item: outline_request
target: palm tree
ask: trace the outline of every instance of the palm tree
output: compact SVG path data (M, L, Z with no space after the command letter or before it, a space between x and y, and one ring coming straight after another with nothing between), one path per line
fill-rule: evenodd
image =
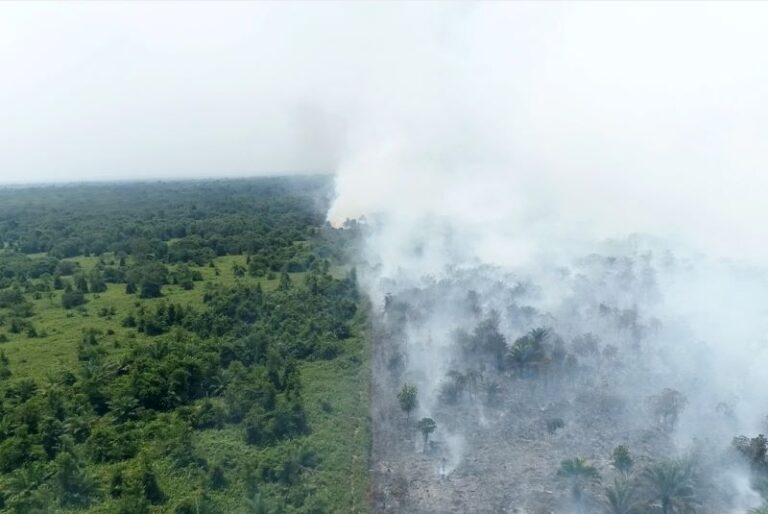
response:
M206 396L217 396L222 395L225 389L226 385L226 379L223 374L221 370L218 370L215 375L211 378L209 389L206 393Z
M638 500L637 491L632 481L615 479L613 485L606 488L605 493L606 512L610 514L638 514L640 511L640 504Z
M539 344L543 344L547 340L550 335L550 330L542 327L533 329L528 332L528 337L535 341Z
M765 505L751 509L748 513L749 514L768 514L768 504L765 504Z
M246 513L249 514L269 514L272 510L269 505L266 499L259 493L255 493L252 497L245 499Z
M481 352L488 356L493 358L498 371L502 371L504 366L504 355L507 349L506 338L499 332L499 316L497 311L491 311L488 317L477 325L471 337L470 348L470 352Z
M424 442L424 450L426 453L429 438L430 434L435 431L437 426L435 421L431 418L426 417L421 419L418 423L418 427L421 432L423 436Z
M611 456L613 466L627 478L631 471L634 462L627 447L623 445L618 445L613 451Z
M397 396L401 408L406 414L409 421L410 413L417 407L417 389L415 385L409 384L403 384L403 385Z
M693 507L696 503L694 495L694 481L692 469L689 463L679 460L667 460L655 464L644 471L643 477L653 501L658 502L661 509L662 514L669 514L686 511Z
M53 479L53 488L60 503L65 506L86 506L92 502L96 494L96 484L86 472L78 456L70 451L64 451L57 456L54 462L55 469Z
M665 388L661 394L650 398L654 414L661 426L671 431L676 425L679 415L689 402L682 393L673 389Z
M453 381L453 385L459 396L462 396L468 382L467 376L458 371L454 370L450 370L447 374L447 377Z
M495 404L501 393L501 387L497 382L493 381L488 381L485 386L486 400L486 404L492 405Z
M562 461L560 469L558 471L557 475L569 483L574 502L581 508L584 488L590 483L599 481L600 477L596 468L588 463L584 458L577 457Z
M16 470L12 473L8 475L2 483L2 487L5 497L6 507L22 512L33 512L38 505L44 498L39 494L44 483L48 477L43 466L37 463L32 463Z
M464 375L469 392L471 397L475 397L477 391L478 385L481 380L481 376L479 371L475 369L471 369Z
M135 397L127 395L122 395L118 396L115 396L107 402L108 405L112 414L119 423L125 422L135 417L140 406L139 402Z
M545 358L545 353L539 338L535 338L529 335L527 335L516 340L508 352L507 357L508 366L515 368L518 372L521 378L529 376L535 369L538 363Z

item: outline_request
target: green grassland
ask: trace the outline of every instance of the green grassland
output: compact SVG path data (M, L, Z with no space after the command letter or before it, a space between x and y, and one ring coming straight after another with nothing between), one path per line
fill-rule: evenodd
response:
M319 237L319 222L277 182L186 185L179 194L172 186L50 190L3 194L16 205L0 205L0 294L23 295L22 305L0 305L0 482L0 512L21 513L66 512L136 514L161 513L186 514L240 513L279 514L363 513L369 511L369 363L365 311L350 288L352 272L335 253L345 234L332 233ZM149 371L137 371L163 344L177 349L157 357L159 371L178 372L197 369L206 389L158 407L139 401L135 414L123 419L111 402L153 387ZM193 287L167 279L158 298L127 291L127 280L107 280L103 291L84 293L85 304L65 309L63 299L80 277L100 274L107 268L130 272L149 263L163 264L169 277L182 270L195 275ZM307 427L276 432L265 439L249 440L247 434L255 412L272 421L282 401L299 409ZM194 313L191 326L171 323L155 336L126 320L173 305ZM107 444L120 448L120 438L127 433L134 445L126 456L102 458L94 454L94 435L106 429L113 439ZM254 379L255 400L244 399L246 416L232 415L232 389L252 387L232 370L239 367L242 376ZM275 383L278 408L262 399L271 358L284 375ZM136 483L144 469L150 470L163 498L150 500L152 484L130 491L125 484ZM207 320L232 322L232 330L207 333L204 324ZM203 426L192 420L207 408L219 413L217 421ZM188 258L173 254L180 240L198 252ZM44 425L57 424L56 442L46 445ZM239 312L253 305L260 314L258 323ZM201 356L209 356L216 371L201 370ZM244 188L259 201L243 195L233 207L232 195ZM24 195L48 197L50 202L25 203ZM58 273L65 263L74 263L75 273ZM88 373L91 368L105 374L103 384ZM56 396L64 393L64 410L56 411ZM266 343L279 357L267 355L257 345ZM100 386L108 405L91 396ZM34 275L37 264L57 270ZM127 190L137 201L118 203ZM114 202L93 200L103 194L114 195ZM23 321L23 330L10 329L14 319ZM179 464L179 453L190 456L192 463ZM78 423L86 423L84 435L78 439ZM267 267L254 271L252 257ZM215 380L223 380L220 392L212 391ZM139 389L132 380L150 380ZM164 237L180 230L186 237ZM180 348L191 348L188 362ZM73 478L72 491L68 491L68 472ZM124 472L126 483L115 485Z
M202 308L204 290L214 284L260 283L265 292L275 290L279 281L276 276L259 278L249 276L235 277L233 265L245 265L245 256L225 256L214 259L214 266L190 266L204 277L191 291L175 285L164 286L162 298L139 299L135 296L125 294L125 284L109 284L106 292L86 294L87 302L82 308L67 310L61 307L60 292L40 298L28 297L34 306L34 316L30 318L41 336L32 338L22 334L7 334L8 341L0 346L10 361L14 381L29 377L41 382L59 370L73 370L77 364L77 347L86 331L94 330L103 335L104 347L114 356L153 338L121 325L121 320L140 305L149 306L163 302L172 302ZM367 513L369 428L368 421L369 390L368 357L364 334L364 323L356 323L356 335L346 341L344 354L335 360L304 362L300 366L311 433L306 438L319 455L320 464L307 478L311 488L333 512ZM261 449L246 445L238 425L195 433L195 443L211 462L233 463L246 458L258 461ZM160 459L156 464L161 488L171 498L179 500L195 496L199 487L190 477L178 473L171 464ZM238 477L231 477L227 488L209 494L225 512L240 512L247 491ZM86 273L96 265L98 257L78 257L66 260L75 261ZM115 504L107 501L82 512L105 513L115 512ZM180 502L171 501L151 508L155 512L173 512ZM96 472L105 482L115 465L96 465ZM331 268L332 276L342 277L347 271L342 265ZM274 452L294 443L286 441L265 451ZM289 273L293 281L300 282L306 273ZM102 317L96 314L104 308L113 310L114 314ZM113 257L108 254L100 258L108 263Z
M84 334L90 328L102 333L108 348L117 353L127 348L125 341L145 337L134 329L122 327L121 320L141 304L147 307L170 302L199 307L203 306L202 300L206 285L220 284L230 286L238 283L260 283L265 291L274 290L278 284L278 278L234 277L233 268L235 264L245 265L245 256L224 256L214 259L215 267L205 266L190 266L190 269L199 271L203 276L203 281L197 282L193 290L185 290L177 285L164 285L162 298L139 299L135 296L125 294L125 284L107 284L107 292L86 294L88 302L83 308L67 310L61 307L60 292L54 292L54 296L35 299L29 294L28 299L33 303L35 315L30 319L40 334L48 334L43 337L29 338L23 333L17 334L5 333L9 341L1 346L11 362L15 377L29 377L43 379L46 375L59 369L72 369L76 363L76 349ZM88 272L97 264L99 257L78 257L64 260L78 263L83 271ZM103 308L114 308L115 314L108 317L100 317L96 314ZM294 281L302 281L305 272L289 273ZM331 272L337 276L342 276L344 272L343 266L337 266ZM103 259L109 262L112 256L105 255Z

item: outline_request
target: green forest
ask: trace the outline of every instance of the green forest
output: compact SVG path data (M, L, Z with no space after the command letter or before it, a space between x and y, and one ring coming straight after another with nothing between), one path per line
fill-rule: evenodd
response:
M335 230L324 221L331 184L326 176L240 180L66 185L0 189L0 513L80 512L133 514L154 513L313 513L366 511L370 438L365 306L358 292L356 274L343 258L357 236L354 226Z

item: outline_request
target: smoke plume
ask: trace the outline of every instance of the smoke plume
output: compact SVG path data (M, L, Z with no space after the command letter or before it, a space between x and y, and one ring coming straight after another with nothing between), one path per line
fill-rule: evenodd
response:
M768 403L766 338L768 283L762 264L768 254L766 184L768 125L766 35L763 28L768 10L764 4L555 4L513 3L415 7L378 21L398 42L373 54L347 112L346 137L337 163L336 198L328 217L334 223L365 218L359 272L373 304L376 368L374 454L383 464L380 510L419 512L589 510L580 494L553 493L559 461L580 455L590 459L605 478L613 472L607 459L613 446L625 443L647 466L661 457L698 455L701 482L718 484L697 500L703 512L744 512L762 502L743 465L726 457L733 436L764 432ZM416 417L438 420L432 457L418 439L406 452L398 440L416 430L398 422L395 396L401 383L414 383L420 392ZM519 351L536 346L541 354L535 365L526 364ZM498 333L503 339L496 361L489 346ZM390 474L399 472L411 489L405 494Z

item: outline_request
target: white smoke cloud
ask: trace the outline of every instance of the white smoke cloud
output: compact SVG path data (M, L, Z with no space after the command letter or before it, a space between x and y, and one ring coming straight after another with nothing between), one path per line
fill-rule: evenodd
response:
M395 62L373 55L373 88L363 82L358 98L367 108L349 121L350 137L338 169L338 199L330 215L334 221L378 211L404 218L432 213L515 236L539 249L554 238L565 243L643 232L668 237L717 254L760 259L766 255L765 230L758 221L768 215L762 193L766 186L768 119L764 93L768 84L763 23L768 17L768 9L763 4L513 4L436 7L419 25L418 36L403 30L396 15L392 28L404 41L382 54L399 56ZM478 249L494 259L511 256L484 240Z
M630 336L607 327L595 308L603 302L617 309L631 309L649 326L659 319L662 327L646 338L642 362L633 362L623 378L607 378L608 388L637 408L667 386L682 391L689 401L673 437L679 452L704 439L717 451L726 448L734 434L764 431L768 387L762 372L767 367L768 289L762 263L768 255L768 235L760 220L768 219L768 206L762 197L768 183L768 125L766 33L762 30L768 14L765 4L619 3L496 3L426 7L377 21L400 36L394 45L370 56L371 73L361 75L354 98L357 111L347 111L347 137L337 170L337 197L328 216L334 224L365 215L371 226L364 258L371 267L362 275L376 305L390 291L417 305L416 321L406 325L408 379L418 384L423 401L419 415L440 415L438 396L447 371L463 366L452 352L451 331L475 323L459 307L465 289L476 285L485 308L501 312L501 328L510 342L529 329L505 313L510 296L494 296L497 282L511 288L521 276L538 286L534 306L551 316L551 324L568 339L588 330L625 349L633 346ZM728 470L721 480L730 486L732 512L743 512L761 501L741 469ZM442 415L443 437L451 456L473 454L471 431L478 429ZM617 265L578 263L573 259L593 252L620 257ZM619 422L628 435L647 419ZM566 451L589 447L588 438L576 437ZM715 408L719 401L734 411L728 420ZM462 278L457 269L482 269ZM416 34L404 20L419 21ZM632 265L622 269L621 257L628 256ZM547 400L570 402L565 394ZM492 426L506 423L499 419L483 422ZM640 266L647 257L648 278Z

